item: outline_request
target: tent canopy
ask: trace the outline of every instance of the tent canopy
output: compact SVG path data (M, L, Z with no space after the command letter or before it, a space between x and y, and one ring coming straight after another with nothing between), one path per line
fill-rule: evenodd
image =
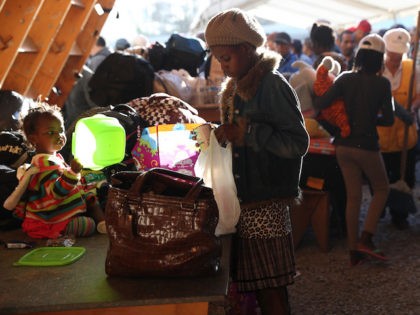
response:
M243 9L258 18L266 30L273 26L277 26L278 31L283 25L284 29L299 30L308 30L314 22L321 20L328 21L333 28L337 29L341 29L356 25L362 19L366 19L373 25L386 21L392 21L393 23L398 23L405 18L411 17L410 27L414 25L416 21L414 17L420 9L420 0L324 0L320 1L308 0L212 0L206 9L201 13L192 27L193 31L197 32L204 30L208 21L212 16L221 11L226 9L235 7Z

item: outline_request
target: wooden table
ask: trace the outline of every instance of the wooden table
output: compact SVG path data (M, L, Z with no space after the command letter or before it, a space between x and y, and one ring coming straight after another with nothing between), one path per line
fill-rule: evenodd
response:
M74 246L82 246L86 248L86 254L73 264L56 267L39 267L13 266L14 263L31 249L7 249L1 246L0 253L0 314L24 314L28 313L37 314L85 314L95 315L120 314L124 315L139 314L157 314L161 315L172 314L208 314L208 302L222 301L227 293L229 274L230 244L230 237L222 237L223 251L221 269L217 275L208 277L161 279L155 278L145 279L108 277L105 273L105 259L108 246L108 239L106 235L97 235L87 238L79 238ZM21 231L0 232L0 239L5 241L16 240L28 240ZM36 247L45 246L46 240L38 240Z

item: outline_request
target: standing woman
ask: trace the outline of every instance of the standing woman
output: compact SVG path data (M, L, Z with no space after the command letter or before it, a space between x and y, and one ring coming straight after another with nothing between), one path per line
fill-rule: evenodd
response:
M372 240L379 219L386 202L389 190L389 184L383 160L379 150L378 134L376 129L376 125L387 126L392 125L394 118L390 84L388 80L381 76L385 46L383 39L378 34L371 34L361 39L356 56L353 70L342 74L338 76L331 88L322 96L315 100L315 107L319 109L328 108L336 98L343 98L350 124L351 132L348 137L342 139L339 133L335 135L336 156L345 181L347 198L346 209L346 218L351 265L356 265L363 262L366 254L380 260L386 260L384 253L376 248ZM373 195L364 224L362 233L359 240L359 219L362 197L363 173L367 177L373 190Z
M205 37L212 54L220 62L227 79L223 88L221 101L222 111L221 124L214 132L220 144L230 141L233 145L233 171L241 207L241 213L234 241L234 249L233 276L241 292L255 292L263 315L272 314L290 314L290 307L288 302L287 285L292 284L295 273L294 253L289 212L290 206L299 195L299 180L303 155L307 152L309 140L300 110L300 104L294 91L277 69L279 64L279 55L268 51L261 52L257 49L263 46L266 38L263 29L256 19L238 9L231 9L220 13L210 19L205 32Z

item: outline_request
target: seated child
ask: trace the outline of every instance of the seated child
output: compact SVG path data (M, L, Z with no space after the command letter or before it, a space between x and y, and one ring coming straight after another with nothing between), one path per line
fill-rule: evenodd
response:
M323 95L333 83L334 77L340 73L341 68L340 64L331 57L328 56L323 59L321 63L318 67L316 71L316 78L313 87L314 94L317 96ZM338 99L330 106L328 108L322 109L317 117L318 120L324 120L340 129L340 134L343 139L349 136L351 131L348 119L346 112L344 101L340 99Z
M85 194L79 182L82 165L74 158L69 166L58 152L62 149L66 142L63 118L60 111L59 107L49 105L41 102L37 107L31 109L23 119L23 129L26 139L35 150L35 154L32 159L30 169L35 168L37 172L32 172L24 196L15 208L15 213L23 217L22 229L32 238L56 238L64 234L70 234L76 236L90 236L95 232L95 228L101 233L106 233L103 210L99 207L95 194ZM90 216L85 216L86 212Z

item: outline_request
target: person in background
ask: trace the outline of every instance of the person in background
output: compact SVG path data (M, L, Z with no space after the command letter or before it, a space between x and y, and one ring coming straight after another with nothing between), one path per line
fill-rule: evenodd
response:
M276 51L276 44L275 40L277 36L278 33L277 32L273 32L269 34L268 33L266 43L265 45L269 50Z
M116 41L115 46L115 51L123 51L130 47L130 44L127 39L123 38L120 38Z
M356 45L357 46L362 38L367 35L370 34L372 27L371 29L371 24L365 19L364 19L360 21L356 27L353 27L349 28L350 31L354 33L355 46Z
M0 90L0 131L9 130L19 130L19 115L25 103L25 98L20 94L15 91L9 90Z
M292 40L289 34L284 32L277 33L275 38L276 48L275 50L282 56L278 70L281 73L288 79L292 73L298 71L298 68L293 67L292 64L298 59L297 55L293 53L292 48Z
M302 53L309 57L311 61L310 65L313 65L317 58L315 54L313 49L313 45L311 40L310 37L306 37L303 41L302 48Z
M407 185L412 189L416 183L415 175L417 132L417 127L412 114L412 109L420 107L420 91L414 91L413 94L412 104L408 104L408 99L411 77L413 68L413 60L406 57L409 51L411 38L409 32L403 28L395 28L387 31L383 36L386 48L383 76L389 80L391 84L392 92L396 105L396 120L392 127L383 127L378 129L380 140L381 150L385 163L389 179L391 183L397 182L401 177L400 169L405 125L409 125L408 134L408 140L406 166L406 171L403 178ZM392 219L392 223L399 229L405 229L409 227L408 216L408 210L400 205L398 208L390 207L390 212Z
M130 48L129 46L125 51L131 54L136 54L143 57L143 58L148 59L148 50L151 46L149 39L145 36L141 34L140 34L136 36L135 36L131 42Z
M311 58L303 52L303 46L302 41L298 39L294 39L292 42L292 52L297 56L297 60L301 60L305 62L310 65L313 63Z
M62 149L66 142L63 119L59 107L49 105L45 103L39 103L37 107L31 108L23 120L22 128L26 139L35 150L35 154L32 158L30 167L28 171L35 167L39 170L32 175L23 198L14 209L15 214L23 219L22 228L27 235L33 238L57 238L65 234L77 236L90 236L95 232L95 228L101 233L106 233L103 210L100 208L95 195L89 194L84 194L79 185L80 173L82 166L75 158L69 166L58 152ZM92 217L84 216L87 210Z
M354 50L355 46L354 33L349 30L345 30L340 33L340 34L338 38L339 39L339 43L338 43L341 54L344 56L346 63L347 69L350 70L352 69L354 61Z
M287 286L293 283L295 272L294 248L291 231L290 206L300 195L299 186L302 158L307 152L309 140L296 94L286 80L277 70L280 56L263 48L266 38L263 28L256 19L239 9L231 9L219 13L211 18L207 25L205 32L206 41L211 52L220 63L223 70L228 78L221 95L221 125L214 131L219 144L224 144L228 141L232 143L232 167L241 207L241 213L233 243L234 258L233 267L233 277L240 292L255 292L263 315L278 314L290 314L290 306L288 300Z
M19 183L17 177L17 170L22 164L30 161L30 157L24 140L23 134L17 130L11 130L9 131L1 131L0 134L0 231L20 228L22 222L20 219L16 218L10 210L3 206L5 202L14 191Z
M135 36L132 41L131 43L131 47L138 47L146 49L147 48L151 45L150 44L149 38L144 35L140 34L136 36Z
M339 132L335 136L336 156L344 178L347 198L346 207L346 218L350 264L354 266L362 263L367 255L379 260L387 260L385 254L375 246L373 239L377 224L387 200L389 189L389 184L383 160L379 150L378 135L376 125L392 125L394 118L390 81L380 75L383 65L385 46L383 39L378 34L371 34L361 40L355 58L355 64L352 71L345 72L338 76L328 91L315 99L315 107L320 110L329 106L338 98L343 98L349 119L351 131L348 137L342 138ZM364 223L362 232L359 239L359 220L362 197L362 188L365 175L374 191Z
M12 212L5 208L3 205L5 201L14 190L18 184L16 173L18 167L30 159L27 148L25 144L24 137L20 130L19 116L27 111L31 105L31 100L26 98L16 91L10 90L0 90L0 230L6 230L20 228L21 220L14 217Z
M100 63L108 56L111 54L111 51L107 48L105 39L103 37L99 36L97 40L93 46L92 46L90 55L87 61L86 62L86 66L90 68L93 72L95 72Z
M266 38L265 47L268 49L272 51L276 51L276 45L275 40L278 33L279 32L273 32L268 34L267 33Z
M347 70L346 63L344 57L339 53L335 52L335 35L334 31L330 26L326 24L322 24L314 23L311 29L310 33L310 37L314 53L316 56L315 62L313 64L313 68L317 69L319 65L322 61L325 56L330 56L340 63L341 69L343 71Z
M62 113L64 118L65 124L66 129L73 124L77 117L82 113L92 108L97 106L91 99L89 93L90 89L89 82L92 77L94 73L87 65L84 65L79 73L79 77L73 86L62 108Z

